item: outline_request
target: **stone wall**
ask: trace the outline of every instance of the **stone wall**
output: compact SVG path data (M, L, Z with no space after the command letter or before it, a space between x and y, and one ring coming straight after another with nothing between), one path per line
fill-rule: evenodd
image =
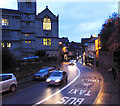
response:
M104 51L100 51L99 60L99 66L104 68L108 68L107 69L114 66L113 60L113 56L112 52Z

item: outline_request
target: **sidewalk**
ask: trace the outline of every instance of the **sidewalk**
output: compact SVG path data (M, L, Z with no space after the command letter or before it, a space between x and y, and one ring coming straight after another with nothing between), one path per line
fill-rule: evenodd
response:
M33 77L31 76L27 76L29 77L22 78L17 80L18 85L24 83L28 82L33 80Z
M102 88L100 92L99 96L96 102L96 104L117 104L118 105L119 104L120 106L120 102L118 94L119 96L118 92L119 94L118 89L119 91L118 86L118 82L116 78L114 81L113 75L109 73L106 69L99 67L94 69L101 74L103 78L104 82L103 80Z

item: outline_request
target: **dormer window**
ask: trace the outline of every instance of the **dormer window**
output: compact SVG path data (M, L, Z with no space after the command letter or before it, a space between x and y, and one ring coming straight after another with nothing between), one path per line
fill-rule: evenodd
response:
M51 21L49 17L47 15L43 20L43 30L51 30Z

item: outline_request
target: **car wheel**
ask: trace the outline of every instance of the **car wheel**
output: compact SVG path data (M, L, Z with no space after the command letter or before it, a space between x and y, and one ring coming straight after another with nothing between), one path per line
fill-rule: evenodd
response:
M10 87L10 91L13 92L16 90L16 86L15 85L11 85Z

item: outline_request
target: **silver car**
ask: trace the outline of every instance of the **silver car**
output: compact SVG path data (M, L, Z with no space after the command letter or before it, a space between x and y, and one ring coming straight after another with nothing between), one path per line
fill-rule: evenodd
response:
M0 93L6 91L11 91L12 92L16 90L17 85L17 81L15 76L11 73L3 73L5 74L0 74Z
M67 77L68 79L67 73L64 71L57 70L53 71L49 77L48 77L46 81L48 84L49 85L59 85L64 82L67 82Z

